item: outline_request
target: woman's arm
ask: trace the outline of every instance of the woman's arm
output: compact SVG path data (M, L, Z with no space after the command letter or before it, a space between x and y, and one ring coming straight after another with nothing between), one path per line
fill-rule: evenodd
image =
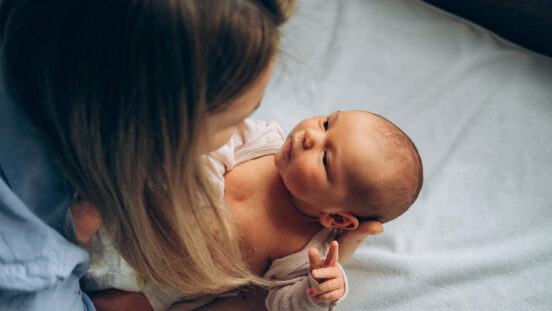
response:
M265 304L265 300L267 295L266 291L262 289L256 288L241 295L236 297L218 299L214 302L204 307L197 309L197 311L266 311ZM186 309L182 309L178 304L171 307L168 311L175 311L188 310Z
M377 235L383 232L383 225L378 221L365 221L360 223L358 229L344 232L337 240L339 244L339 262L342 266L350 259L356 250L362 243L367 236L372 235Z
M102 291L94 292L89 295L92 300L93 304L97 311L126 311L124 310L133 311L154 311L147 299L142 293L121 291L114 289L108 289Z
M115 289L109 289L88 293L96 310L101 311L154 311L147 299L142 293L134 292L128 292ZM102 220L98 211L94 206L87 202L83 201L79 202L73 202L70 207L78 242L82 245L88 244L100 228L102 224Z

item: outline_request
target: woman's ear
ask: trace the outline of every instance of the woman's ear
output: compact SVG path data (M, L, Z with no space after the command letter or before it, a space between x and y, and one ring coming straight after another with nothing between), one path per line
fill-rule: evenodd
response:
M72 202L70 206L71 215L73 218L73 223L75 231L76 236L78 241L81 245L87 245L92 239L97 232L99 230L103 223L101 216L98 210L90 203L86 201L78 201L76 202Z
M357 217L348 212L339 212L337 213L324 213L319 216L319 221L324 227L333 228L337 228L347 230L354 230L358 228L359 224Z

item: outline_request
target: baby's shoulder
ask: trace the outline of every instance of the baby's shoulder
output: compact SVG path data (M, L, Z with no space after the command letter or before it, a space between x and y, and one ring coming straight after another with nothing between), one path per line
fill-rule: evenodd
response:
M243 162L234 167L225 174L224 176L226 188L239 188L243 191L252 191L259 190L260 186L263 185L268 175L273 173L276 169L274 163L274 155L267 155ZM227 194L225 191L225 197Z

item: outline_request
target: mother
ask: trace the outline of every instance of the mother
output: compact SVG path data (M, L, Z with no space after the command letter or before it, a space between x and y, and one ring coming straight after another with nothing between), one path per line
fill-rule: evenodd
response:
M120 0L3 0L0 10L3 85L13 101L1 100L0 110L0 310L55 310L94 309L87 296L80 292L78 282L88 265L87 253L69 242L75 240L68 208L72 198L77 194L97 207L117 249L132 266L147 277L191 295L262 282L248 270L241 257L224 213L205 174L201 155L224 144L237 124L258 107L269 78L279 39L278 28L289 15L293 0Z

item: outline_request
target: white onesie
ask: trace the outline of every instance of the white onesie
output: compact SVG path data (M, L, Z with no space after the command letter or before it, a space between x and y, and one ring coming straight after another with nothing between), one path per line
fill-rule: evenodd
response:
M162 288L144 280L117 254L113 247L101 231L93 239L90 249L92 260L90 269L83 278L83 284L87 290L99 290L107 288L116 288L129 291L141 291L148 299L155 311L164 311L177 302L182 310L192 310L212 302L215 298L228 297L237 295L237 291L215 296L185 297L175 290L170 288ZM333 310L337 302L325 303L317 303L306 295L306 290L318 284L309 272L308 249L316 247L321 255L325 255L329 250L331 241L335 238L335 230L324 228L314 235L303 249L299 252L274 260L268 270L263 277L272 281L265 303L268 310ZM281 146L285 138L282 130L279 125L273 122L259 121L247 119L239 126L229 142L219 149L209 155L208 159L214 170L212 178L217 185L221 196L224 192L224 174L240 163L266 155L274 154ZM340 300L344 299L348 291L347 279L343 270L340 265L346 284L346 293Z

